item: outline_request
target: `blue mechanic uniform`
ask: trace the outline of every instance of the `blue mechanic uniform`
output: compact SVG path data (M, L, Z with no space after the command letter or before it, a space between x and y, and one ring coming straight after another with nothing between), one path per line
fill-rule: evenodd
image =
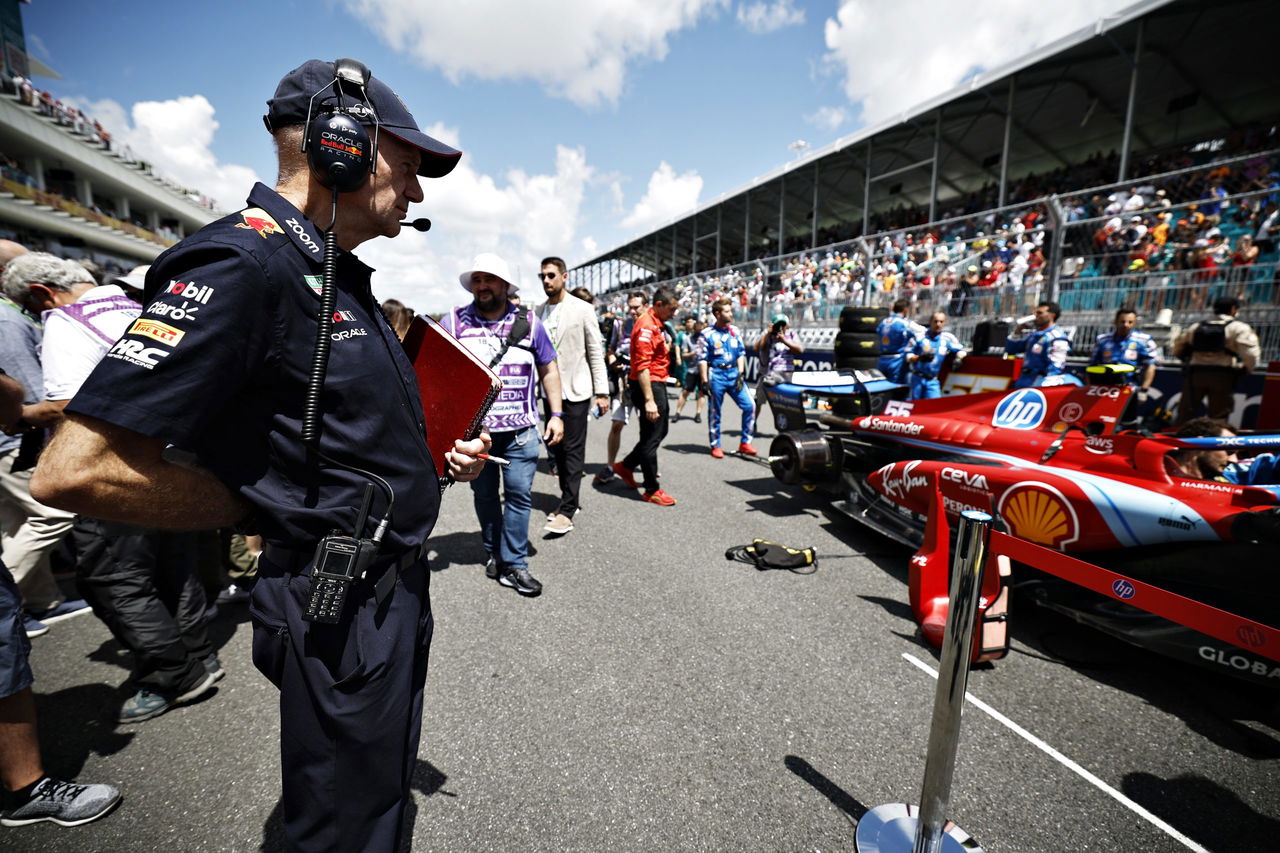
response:
M941 396L941 387L938 377L947 356L952 353L957 353L961 358L967 351L953 333L944 329L941 333L935 334L930 330L914 341L908 352L917 355L918 359L910 364L908 382L912 399L936 398Z
M878 360L878 368L888 380L901 384L907 384L907 365L905 357L916 338L924 330L921 326L900 315L892 314L879 322L877 329L881 354Z
M702 334L699 359L707 362L709 383L708 424L710 447L719 447L721 443L721 415L724 394L728 393L743 412L740 444L750 444L753 432L755 408L754 403L745 388L745 377L741 376L738 367L739 358L745 358L745 346L741 332L736 326L730 323L727 327L713 326L705 329Z
M324 455L381 476L395 492L394 515L372 569L352 586L340 622L330 625L303 621L315 544L334 529L351 535L367 478L325 463L301 443L303 403L315 341L323 256L321 231L290 203L263 184L255 185L244 209L209 225L159 256L147 274L144 312L99 364L67 408L164 441L189 454L254 507L249 523L266 541L250 605L254 663L280 691L283 819L288 836L306 850L397 850L421 730L422 698L432 626L424 546L437 518L440 500L414 370L370 291L370 269L347 251L337 253L337 295L318 446ZM370 536L388 501L378 490L369 523L357 535ZM378 603L375 581L391 582L389 595Z
M1013 387L1018 388L1037 386L1046 384L1045 380L1052 377L1064 375L1066 370L1066 361L1071 349L1071 343L1066 333L1055 323L1042 330L1036 329L1022 339L1008 338L1005 345L1005 353L1014 354L1025 353L1021 371Z
M1259 487L1280 493L1280 454L1264 453L1226 466L1222 473L1222 479L1235 484Z
M1150 334L1132 329L1124 338L1117 338L1115 331L1098 335L1089 365L1118 364L1131 364L1135 368L1128 377L1129 384L1134 384L1141 379L1141 375L1147 365L1160 363L1159 347Z

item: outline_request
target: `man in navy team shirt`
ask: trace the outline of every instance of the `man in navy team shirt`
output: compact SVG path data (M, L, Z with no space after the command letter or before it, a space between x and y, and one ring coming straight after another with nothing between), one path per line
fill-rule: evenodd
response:
M352 60L310 60L281 79L264 118L276 147L280 173L274 189L257 184L244 209L217 220L160 255L147 274L143 313L102 359L64 411L68 416L43 454L30 488L37 498L72 511L120 522L175 530L241 525L265 538L251 602L254 664L280 692L282 823L288 848L297 851L399 851L420 736L432 621L426 546L439 510L439 485L413 366L372 296L371 270L352 252L373 237L398 235L410 205L424 199L419 177L441 178L455 167L461 153L426 135L395 92ZM335 197L301 148L310 122L341 108L377 136L376 169L361 168L359 185ZM352 583L334 624L308 619L317 546L335 531L379 543L366 572ZM312 437L303 428L320 312L325 235L331 227L335 238L331 348ZM489 441L455 441L444 462L455 481L478 477ZM369 484L377 483L373 512L358 526L359 509ZM361 85L338 83L359 76Z

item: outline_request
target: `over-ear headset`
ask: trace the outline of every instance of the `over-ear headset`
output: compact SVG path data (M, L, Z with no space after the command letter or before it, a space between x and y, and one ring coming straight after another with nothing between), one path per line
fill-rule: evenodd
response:
M369 68L354 59L343 58L334 61L334 79L312 95L310 99L302 147L313 175L324 187L340 192L351 192L359 189L376 167L379 118L369 103L366 87L371 77ZM319 108L315 108L315 100L332 89L333 104L321 101ZM374 134L372 140L361 120L373 120ZM357 100L355 104L345 107L343 97Z

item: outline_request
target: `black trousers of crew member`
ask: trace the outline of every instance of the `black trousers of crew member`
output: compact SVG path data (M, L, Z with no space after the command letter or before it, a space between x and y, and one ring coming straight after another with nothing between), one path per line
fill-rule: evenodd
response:
M202 660L214 651L205 628L206 597L196 570L196 545L194 533L156 530L78 516L71 533L77 556L77 588L120 645L133 654L133 680L138 688L171 697L190 690L206 676Z
M562 401L564 431L562 440L549 448L555 463L561 491L561 498L557 512L572 519L580 505L580 492L590 409L593 404L593 397L579 402Z
M657 453L662 440L668 433L668 401L665 381L653 381L652 391L658 414L657 420L649 420L645 413L645 396L638 380L629 380L629 389L634 412L639 424L639 440L621 464L634 471L638 466L643 473L643 485L646 492L656 491L659 487Z
M280 691L282 803L284 829L290 851L389 853L399 850L421 731L423 696L433 624L428 594L430 573L424 559L402 571L390 595L379 605L374 598L373 584L392 557L376 562L365 580L352 583L341 620L333 625L304 622L302 615L310 589L309 556L268 547L261 556L249 608L253 626L253 663Z
M1207 398L1206 413L1209 418L1225 420L1230 416L1234 406L1234 394L1240 371L1233 368L1208 366L1204 367L1189 367L1185 370L1182 390L1176 420L1176 424L1181 424L1195 416L1202 399Z

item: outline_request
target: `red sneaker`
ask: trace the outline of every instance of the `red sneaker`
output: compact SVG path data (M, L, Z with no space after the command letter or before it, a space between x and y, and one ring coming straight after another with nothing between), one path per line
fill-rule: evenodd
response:
M647 492L642 495L642 499L647 502L655 503L661 506L674 506L677 500L661 489L650 492Z
M640 486L636 479L633 471L625 466L619 461L612 466L614 471L620 478L627 487L637 490Z
M718 459L724 458L725 454L721 447L715 446L710 449L711 456Z
M740 454L748 456L754 456L759 455L757 451L750 443L743 443L739 445L738 452Z

